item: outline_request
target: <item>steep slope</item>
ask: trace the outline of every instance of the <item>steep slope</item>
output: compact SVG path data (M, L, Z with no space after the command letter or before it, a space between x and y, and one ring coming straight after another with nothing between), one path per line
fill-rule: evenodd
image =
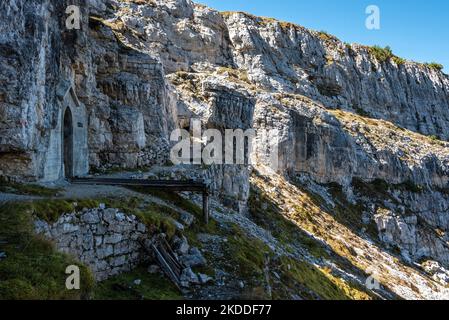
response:
M379 295L388 298L432 299L447 297L449 258L448 236L449 218L449 76L424 64L405 61L389 53L384 58L376 48L346 44L325 33L308 30L296 25L236 12L221 13L189 0L99 0L81 3L84 27L80 31L63 29L65 0L58 3L14 0L0 5L7 19L1 21L0 58L2 75L0 93L0 174L10 178L46 180L46 166L56 166L53 143L61 117L57 91L68 82L88 112L89 162L91 169L132 168L166 164L169 157L171 131L177 127L189 129L191 119L202 119L204 128L227 129L275 129L278 133L275 140L257 135L254 166L228 165L169 167L161 169L169 176L204 178L220 201L240 213L230 218L216 213L216 219L236 219L253 238L251 223L272 234L285 247L290 243L300 254L288 258L307 261L331 272L331 276L363 286L368 275L373 273L384 286ZM270 160L265 152L267 145L279 148L279 162L276 172L267 169ZM322 243L328 250L327 257L314 257L309 241ZM281 232L285 227L292 236L283 239Z

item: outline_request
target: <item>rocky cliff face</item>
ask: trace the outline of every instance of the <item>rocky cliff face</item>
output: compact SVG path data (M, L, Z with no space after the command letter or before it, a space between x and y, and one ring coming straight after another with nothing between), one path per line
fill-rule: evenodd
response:
M89 165L93 168L120 166L128 168L166 162L167 157L169 132L174 128L176 105L164 77L163 66L154 58L121 43L120 37L99 18L91 16L92 4L78 3L82 18L80 30L68 30L65 25L67 7L76 3L45 1L8 1L1 4L3 20L1 24L1 63L2 67L1 110L1 171L4 175L35 180L49 180L44 167L50 162L53 167L62 166L53 157L52 150L57 149L52 143L62 143L51 138L51 131L61 126L63 119L60 111L68 88L72 89L87 109L88 129Z
M424 65L395 58L380 61L369 47L343 43L328 34L308 30L299 26L241 13L221 13L188 0L142 0L128 1L98 0L80 4L83 16L82 29L69 31L64 28L66 2L9 0L0 4L2 14L0 42L0 174L12 177L43 179L51 143L50 132L62 120L58 113L58 90L62 83L70 83L87 112L89 161L91 169L116 167L131 168L166 163L168 156L170 131L178 126L188 128L190 119L200 118L205 128L228 129L278 129L279 168L277 173L292 181L310 181L321 185L320 193L325 199L335 197L331 192L333 186L338 185L348 206L356 205L361 209L357 221L362 223L359 232L375 223L375 237L387 248L398 248L404 260L411 263L433 260L449 268L448 235L449 181L449 76ZM252 168L244 166L214 166L201 169L199 175L207 179L216 193L228 204L245 213L250 195ZM268 142L258 137L256 168L267 166L267 158L258 150ZM189 168L186 175L191 176L197 168Z

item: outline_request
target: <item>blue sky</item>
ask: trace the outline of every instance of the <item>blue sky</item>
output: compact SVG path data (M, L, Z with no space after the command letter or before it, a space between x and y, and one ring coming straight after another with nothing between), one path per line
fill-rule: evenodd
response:
M328 32L335 35L343 41L371 45L391 46L395 54L404 58L420 62L436 62L444 64L446 73L449 69L449 1L445 0L353 0L279 0L275 1L263 0L195 0L221 11L244 11L260 16L273 17L285 21L293 22L312 29ZM368 30L365 26L366 15L365 10L368 5L376 5L380 8L381 30Z

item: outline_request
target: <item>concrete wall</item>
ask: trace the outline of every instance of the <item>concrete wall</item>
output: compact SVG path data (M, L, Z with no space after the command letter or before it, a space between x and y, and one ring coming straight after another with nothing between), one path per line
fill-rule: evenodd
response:
M88 125L87 115L85 106L79 102L73 89L71 87L64 96L63 100L60 104L58 114L58 122L55 128L51 130L49 144L46 154L46 160L44 163L44 171L42 181L46 182L55 181L63 178L69 174L64 172L63 136L64 115L67 107L72 112L73 140L73 157L72 161L73 167L70 176L81 176L85 175L89 172L87 131Z

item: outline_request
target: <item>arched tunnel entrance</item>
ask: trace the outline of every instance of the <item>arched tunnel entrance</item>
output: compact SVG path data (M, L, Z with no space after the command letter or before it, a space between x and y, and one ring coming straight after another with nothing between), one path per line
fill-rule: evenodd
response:
M69 107L67 107L64 114L63 125L63 152L64 174L65 178L73 178L73 155L74 157L73 149L74 143L73 138L74 140L73 129L73 118L72 113Z

